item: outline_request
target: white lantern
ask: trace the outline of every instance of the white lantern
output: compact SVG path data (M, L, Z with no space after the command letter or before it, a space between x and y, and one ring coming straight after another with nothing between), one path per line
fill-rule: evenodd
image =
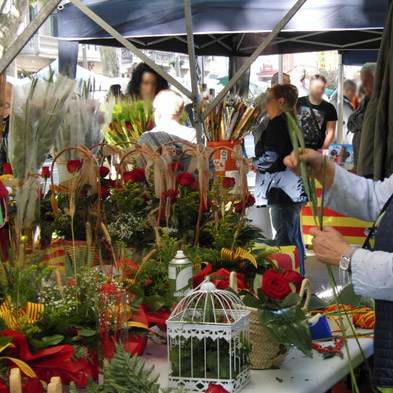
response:
M230 392L239 392L250 380L249 312L238 297L232 292L218 289L207 279L197 288L179 302L167 322L169 373L169 388L183 387L192 392L205 392L210 384L220 385Z

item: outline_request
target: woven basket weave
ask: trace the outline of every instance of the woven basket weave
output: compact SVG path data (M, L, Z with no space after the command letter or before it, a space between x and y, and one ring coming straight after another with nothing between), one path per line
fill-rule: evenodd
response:
M247 308L251 311L250 318L250 341L252 345L252 348L250 356L251 366L252 369L270 369L279 367L285 359L287 352L287 350L272 337L268 330L261 325L259 317L259 310L252 308Z
M252 369L265 369L278 368L286 358L287 353L287 349L282 345L276 341L265 327L262 326L259 316L259 310L254 308L247 308L251 311L250 318L250 340L252 347L250 358L251 366ZM302 309L306 312L311 298L311 284L308 279L304 279L299 294L301 298L305 297L304 305Z

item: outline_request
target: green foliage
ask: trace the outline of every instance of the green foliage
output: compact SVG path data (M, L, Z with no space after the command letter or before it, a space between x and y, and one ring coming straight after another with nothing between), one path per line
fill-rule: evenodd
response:
M105 214L109 222L108 229L113 239L137 250L142 250L148 247L154 240L154 232L153 227L147 218L149 213L156 203L148 186L144 183L136 183L130 182L125 184L122 189L113 190L111 198L105 202Z
M308 320L306 315L302 308L302 299L295 293L290 293L286 298L281 301L273 301L267 298L260 289L257 296L247 291L241 292L244 304L249 307L258 309L260 320L261 323L280 344L287 345L294 345L307 356L311 356L311 348L312 340L308 325Z
M133 357L125 351L123 347L119 345L114 356L104 369L104 382L102 385L98 385L91 383L86 392L91 393L159 393L160 389L158 382L158 377L153 375L153 368L147 368L143 362L137 357Z
M24 307L27 302L38 302L38 294L42 287L43 281L48 279L51 274L51 269L44 265L37 263L41 256L37 255L36 260L32 260L29 264L21 265L15 261L0 263L0 280L1 290L3 297L8 296L11 300L13 306L17 308Z
M240 348L233 350L234 343L232 343L232 354L230 351L230 343L224 339L215 339L208 338L205 340L199 340L195 338L179 339L173 347L171 347L169 355L171 364L172 376L177 377L184 377L205 378L205 367L207 378L216 379L229 379L230 375L230 364L232 364L240 362L240 368L237 369L238 374L249 366L249 356L251 348L249 342L245 337L241 336L240 341ZM236 374L234 369L232 369L232 378L236 378ZM219 354L219 363L218 360L218 352Z
M63 237L67 240L72 240L71 217L69 214L70 200L68 194L58 193L56 196L59 212L55 214L52 208L51 201L52 191L49 191L41 203L41 219L40 224L42 237L48 245L52 238L52 233L59 237ZM76 209L73 222L75 240L86 240L86 223L89 222L94 229L96 220L94 212L97 199L97 194L91 193L90 186L86 185L77 194L75 200Z
M37 325L41 330L40 334L31 336L32 344L38 347L46 344L49 339L52 346L55 339L56 343L64 342L77 343L82 342L88 344L93 342L96 332L99 312L100 300L100 293L99 289L105 279L103 275L95 269L86 266L79 269L76 278L75 283L66 285L61 290L58 286L48 287L44 288L40 293L40 300L45 306L43 319L39 321ZM69 334L78 328L78 334ZM63 336L63 340L59 339Z

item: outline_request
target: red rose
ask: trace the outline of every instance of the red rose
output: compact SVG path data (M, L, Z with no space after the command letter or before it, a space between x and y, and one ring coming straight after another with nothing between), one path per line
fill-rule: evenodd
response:
M165 197L169 199L171 203L175 203L179 194L179 191L176 189L169 189L171 190L167 190L164 194L164 198Z
M67 169L69 173L74 173L80 171L80 170L82 167L82 161L80 160L68 160L67 165Z
M108 167L104 166L100 166L99 171L99 173L100 177L104 178L110 173L110 169Z
M236 182L235 178L231 177L224 177L222 181L222 183L223 187L229 189L234 187Z
M236 213L241 213L243 208L243 206L241 202L234 204L234 208Z
M256 201L254 196L250 194L248 194L245 199L245 206L248 207L252 206L254 205Z
M182 172L177 175L177 183L183 186L191 186L194 182L194 177L191 173L187 172Z
M50 167L48 166L43 166L41 171L41 175L44 179L48 179L51 175Z
M123 174L123 178L124 182L128 183L129 182L135 183L136 182L143 182L146 180L144 168L136 168L131 171L126 172Z
M272 269L270 269L264 273L262 283L262 290L265 295L269 298L276 300L283 300L291 293L291 289L289 285L289 281L280 273Z
M102 185L101 186L99 190L99 196L103 199L105 199L110 196L110 194L109 187Z
M207 388L206 393L230 393L220 385L216 384L209 384L208 389Z
M287 270L283 273L283 277L287 279L289 283L293 283L298 291L300 290L303 280L303 278L301 274L295 271L291 270Z
M4 163L3 166L3 175L12 175L13 173L12 167L10 163Z

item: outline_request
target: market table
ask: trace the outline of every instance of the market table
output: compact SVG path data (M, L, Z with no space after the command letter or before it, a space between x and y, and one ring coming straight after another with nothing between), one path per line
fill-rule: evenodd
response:
M338 357L325 360L322 359L321 355L314 351L313 358L307 358L296 349L292 349L289 353L287 358L279 370L256 370L251 372L251 383L245 387L242 393L259 393L263 392L270 393L323 393L329 390L349 373L346 358L342 359ZM145 353L144 358L148 365L154 365L156 372L160 374L159 381L161 386L166 387L168 380L168 370L166 346L149 343ZM359 366L362 361L361 353L354 339L350 339L349 344L352 360L355 367ZM373 353L373 340L370 338L361 338L360 342L366 357L370 357Z

